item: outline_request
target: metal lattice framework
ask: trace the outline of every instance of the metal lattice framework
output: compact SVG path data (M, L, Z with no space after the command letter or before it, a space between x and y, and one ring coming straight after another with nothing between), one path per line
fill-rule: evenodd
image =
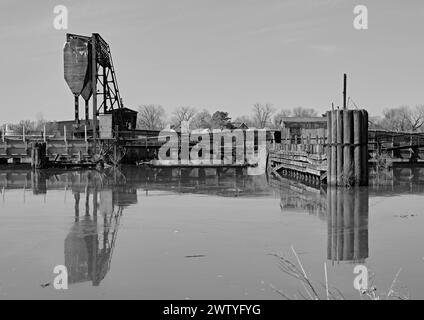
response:
M89 119L89 99L92 98L92 107L93 119L92 124L93 136L94 140L98 137L97 132L97 117L101 114L111 114L116 110L123 109L123 103L120 94L110 48L106 41L98 33L93 33L91 37L72 34L67 34L67 43L74 39L82 40L87 43L88 51L88 66L84 84L84 88L81 93L85 101L85 113L87 123ZM122 121L119 115L122 114L118 112L115 121L116 126ZM76 104L76 120L78 120L78 107Z

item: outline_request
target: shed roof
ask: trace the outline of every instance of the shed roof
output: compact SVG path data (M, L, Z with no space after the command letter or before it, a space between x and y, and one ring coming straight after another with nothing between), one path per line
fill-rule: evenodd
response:
M303 123L322 122L326 122L328 118L324 117L283 117L281 120L281 122L288 123L294 123L292 122L299 123Z

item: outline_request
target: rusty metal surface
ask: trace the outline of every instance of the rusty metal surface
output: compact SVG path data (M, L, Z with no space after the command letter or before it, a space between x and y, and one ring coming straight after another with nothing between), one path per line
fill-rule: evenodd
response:
M88 42L82 39L78 39L72 38L65 44L64 49L64 77L70 89L74 95L80 95L84 88L89 64Z

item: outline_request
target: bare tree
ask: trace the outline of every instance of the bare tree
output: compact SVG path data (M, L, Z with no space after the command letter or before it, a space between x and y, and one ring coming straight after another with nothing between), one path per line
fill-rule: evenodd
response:
M252 119L255 125L259 128L264 128L271 120L272 115L275 111L271 104L269 103L264 104L256 103L253 107L252 111L253 111Z
M138 107L138 119L137 124L138 128L142 129L151 130L160 130L164 128L165 123L164 118L165 120L165 112L162 106L158 105L151 104L145 105Z
M10 124L11 128L15 133L15 134L22 135L24 131L26 136L27 135L31 133L31 132L35 130L36 124L34 121L28 120L21 120L19 123L15 124Z
M311 108L305 108L298 106L300 107L293 108L293 109L292 113L293 117L314 117L318 116L318 112L315 109Z
M410 116L411 130L413 131L417 131L421 129L423 127L424 123L424 105L418 105L410 111Z
M402 131L417 131L423 128L424 124L424 105L419 105L414 108L409 107L404 105L399 107L386 109L383 112L383 117L378 123L381 127L387 130Z
M274 128L279 128L281 124L281 120L286 117L290 117L291 113L291 111L289 110L283 109L278 112L278 113L274 115L273 120L273 124Z
M174 110L173 115L172 122L176 125L180 124L183 121L189 121L195 116L196 112L197 112L195 108L187 106L180 106L182 107L178 107Z

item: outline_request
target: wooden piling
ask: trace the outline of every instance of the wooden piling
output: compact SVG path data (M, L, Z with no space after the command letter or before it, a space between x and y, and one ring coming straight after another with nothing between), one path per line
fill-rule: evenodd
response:
M362 116L361 112L354 112L353 116L354 128L354 179L355 185L360 185L361 181L361 172L362 168L361 145L362 141L361 137L362 121Z
M361 167L361 178L360 185L363 186L367 186L368 184L368 112L365 110L361 110L362 117L362 121L361 148L361 159L362 163Z
M344 142L343 153L344 160L343 167L344 167L343 171L344 181L343 180L344 185L352 185L353 181L352 152L353 135L352 137L353 129L353 112L350 110L344 110L343 113L343 123L344 127L343 138Z
M326 160L331 162L331 169L329 183L331 185L336 185L337 183L337 150L336 146L337 140L337 121L336 112L332 110L331 115L331 138L329 138L331 141L330 147L331 145L330 159Z
M328 156L327 159L327 176L328 182L330 185L330 181L329 178L331 174L331 158L330 160L331 152L331 144L334 142L331 140L332 132L332 128L331 111L327 111L327 135L328 135L326 152Z
M342 186L344 184L343 167L343 115L343 111L341 110L337 110L336 114L337 120L337 176L336 180L338 186Z
M31 148L31 167L34 169L42 169L46 167L47 162L46 147L46 143L32 143Z
M327 113L327 132L328 138L327 147L327 184L332 185L343 186L368 185L368 113L364 110L333 110Z

